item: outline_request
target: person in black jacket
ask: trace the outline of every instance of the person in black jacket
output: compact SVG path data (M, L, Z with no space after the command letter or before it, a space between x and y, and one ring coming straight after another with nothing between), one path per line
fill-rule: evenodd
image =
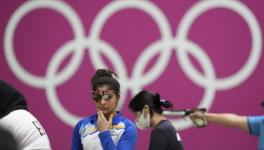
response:
M150 143L148 149L151 150L183 150L183 145L182 145L180 137L176 130L171 123L166 117L162 115L162 111L163 111L162 107L168 108L172 107L172 103L166 100L161 100L159 94L155 94L149 91L144 90L144 91L139 92L138 94L133 97L129 104L129 107L136 117L137 118L136 122L136 126L141 129L152 127L153 129L151 133Z
M50 143L47 135L44 129L39 122L28 110L26 101L23 95L7 83L1 80L0 81L0 127L10 132L14 137L17 144L19 150L31 149L46 150L51 150Z

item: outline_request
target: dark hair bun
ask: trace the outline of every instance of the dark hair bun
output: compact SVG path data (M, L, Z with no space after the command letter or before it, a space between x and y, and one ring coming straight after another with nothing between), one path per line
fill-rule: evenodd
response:
M118 95L120 91L120 85L119 83L117 74L112 71L108 69L97 69L94 75L91 80L91 82L93 90L97 90L95 89L100 86L105 85L105 84L110 86L110 88L116 92Z
M108 69L98 69L95 74L94 77L94 78L105 77L110 77L110 78L114 76L117 77L118 77L117 74L112 71Z
M160 109L162 107L169 108L173 108L173 104L169 101L164 99L161 99L159 94L157 92L155 95L157 105L155 106L160 106Z

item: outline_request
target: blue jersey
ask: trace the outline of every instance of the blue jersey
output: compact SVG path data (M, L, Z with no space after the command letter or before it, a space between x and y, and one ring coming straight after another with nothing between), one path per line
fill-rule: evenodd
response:
M248 123L250 131L250 134L255 135L259 137L259 141L258 150L264 150L264 116L249 116L248 119Z
M128 119L124 117L121 113L117 113L114 117L112 123L113 124L112 129L106 131L100 132L97 127L97 114L84 119L78 122L76 126L75 127L72 140L72 145L71 149L74 150L134 150L137 139L137 130L134 124Z

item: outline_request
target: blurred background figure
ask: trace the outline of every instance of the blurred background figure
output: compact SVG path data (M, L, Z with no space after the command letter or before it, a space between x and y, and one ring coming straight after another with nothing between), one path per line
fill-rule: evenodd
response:
M20 93L10 85L4 81L0 80L0 126L12 133L18 146L19 150L33 149L44 150L51 150L51 148L49 140L47 135L44 129L39 122L28 110L26 101L23 95Z
M171 123L166 117L162 115L163 110L162 107L168 108L172 108L174 106L169 101L160 99L160 95L156 93L156 94L153 93L149 91L142 91L138 93L138 94L133 97L129 104L129 107L136 117L137 118L136 123L137 127L141 129L152 128L153 128L150 139L149 150L183 150L183 146L181 142L181 139L179 135L176 130Z

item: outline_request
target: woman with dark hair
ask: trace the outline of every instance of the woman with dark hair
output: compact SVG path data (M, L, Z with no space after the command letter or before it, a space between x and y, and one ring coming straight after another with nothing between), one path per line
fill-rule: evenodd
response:
M110 70L104 69L98 69L94 75L91 80L92 92L91 90L92 98L96 106L97 114L88 117L78 122L74 130L72 141L72 150L134 150L137 138L137 131L135 125L130 120L123 116L120 112L116 111L116 109L120 96L120 85L116 74Z
M168 108L172 108L174 106L169 101L160 99L160 95L156 93L156 94L153 93L145 90L138 93L138 94L133 97L129 104L129 107L136 117L137 118L136 122L136 126L141 129L149 128L150 127L154 128L151 133L151 137L150 141L149 150L183 150L183 146L179 135L176 131L176 130L168 119L163 115L162 114L163 110L162 107Z

